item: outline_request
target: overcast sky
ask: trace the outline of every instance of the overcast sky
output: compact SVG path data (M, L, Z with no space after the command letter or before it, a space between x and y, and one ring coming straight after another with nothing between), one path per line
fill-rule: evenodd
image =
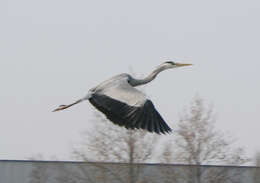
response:
M85 95L90 88L116 74L129 71L130 66L140 76L147 74L163 61L169 60L192 63L193 67L181 68L163 72L153 82L146 86L145 90L167 122L174 128L178 119L178 115L190 102L195 95L199 94L206 102L213 103L217 118L217 127L237 138L240 145L245 147L250 155L260 149L260 96L260 49L260 3L256 0L220 0L216 1L202 0L190 1L164 0L160 1L136 0L127 1L112 0L108 1L102 0L93 1L85 0L48 0L40 1L32 0L0 0L0 82L1 86L0 97L0 124L1 128L0 149L0 159L23 159L36 153L40 153L48 157L54 155L63 160L70 160L69 152L71 145L80 140L79 133L91 127L93 116L93 109L87 101L64 112L54 113L50 112L58 105L69 103Z

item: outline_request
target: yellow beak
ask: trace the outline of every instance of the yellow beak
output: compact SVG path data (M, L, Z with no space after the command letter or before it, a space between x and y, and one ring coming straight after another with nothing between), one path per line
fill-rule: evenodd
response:
M193 65L191 64L179 63L175 63L175 64L177 67L188 66Z

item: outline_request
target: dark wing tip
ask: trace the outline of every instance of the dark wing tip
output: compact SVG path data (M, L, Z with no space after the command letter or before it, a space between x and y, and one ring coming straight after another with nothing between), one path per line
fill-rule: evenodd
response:
M153 123L154 127L153 132L157 133L158 134L164 134L172 132L172 130L167 124L156 109L155 108L153 104L150 100L147 100L145 104L144 105L144 110L148 110L149 111L149 115L150 119L148 122L149 123Z
M153 104L150 100L146 100L146 102L141 106L131 106L107 96L103 95L99 95L95 94L89 99L90 103L94 106L100 111L105 114L108 119L119 126L123 126L128 129L142 129L159 134L163 134L170 133L172 130L163 119L155 108Z

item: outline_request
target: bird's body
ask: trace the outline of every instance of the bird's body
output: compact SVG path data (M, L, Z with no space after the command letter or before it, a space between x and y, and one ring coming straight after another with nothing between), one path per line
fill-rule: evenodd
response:
M114 123L120 126L124 126L128 129L142 129L147 130L150 132L163 133L170 132L171 128L169 127L155 108L152 102L148 99L144 93L134 87L145 84L151 81L163 70L179 66L192 65L190 64L182 64L171 62L165 62L157 68L149 75L145 78L140 80L134 79L131 75L127 74L120 74L113 77L103 82L97 86L89 90L88 94L83 98L69 105L62 105L53 111L62 110L81 102L87 100L97 109L106 115L107 118Z
M129 80L131 80L131 76L128 74L123 73L125 74L120 74L113 77L103 82L94 88L90 89L89 94L91 97L91 94L105 95L109 97L127 104L131 106L139 106L143 104L146 98L145 94L133 87L129 84Z

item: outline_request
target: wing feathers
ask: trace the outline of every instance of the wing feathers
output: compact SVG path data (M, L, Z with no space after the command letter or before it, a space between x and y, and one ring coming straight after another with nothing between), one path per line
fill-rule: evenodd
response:
M141 106L130 106L120 101L114 99L105 95L99 94L93 94L91 98L89 99L90 103L103 113L107 116L106 117L114 123L120 126L124 126L128 129L135 129L135 128L139 129L139 128L147 130L151 132L154 132L159 134L162 133L170 132L171 130L170 128L159 114L154 107L154 106L150 100L146 100L144 104Z

